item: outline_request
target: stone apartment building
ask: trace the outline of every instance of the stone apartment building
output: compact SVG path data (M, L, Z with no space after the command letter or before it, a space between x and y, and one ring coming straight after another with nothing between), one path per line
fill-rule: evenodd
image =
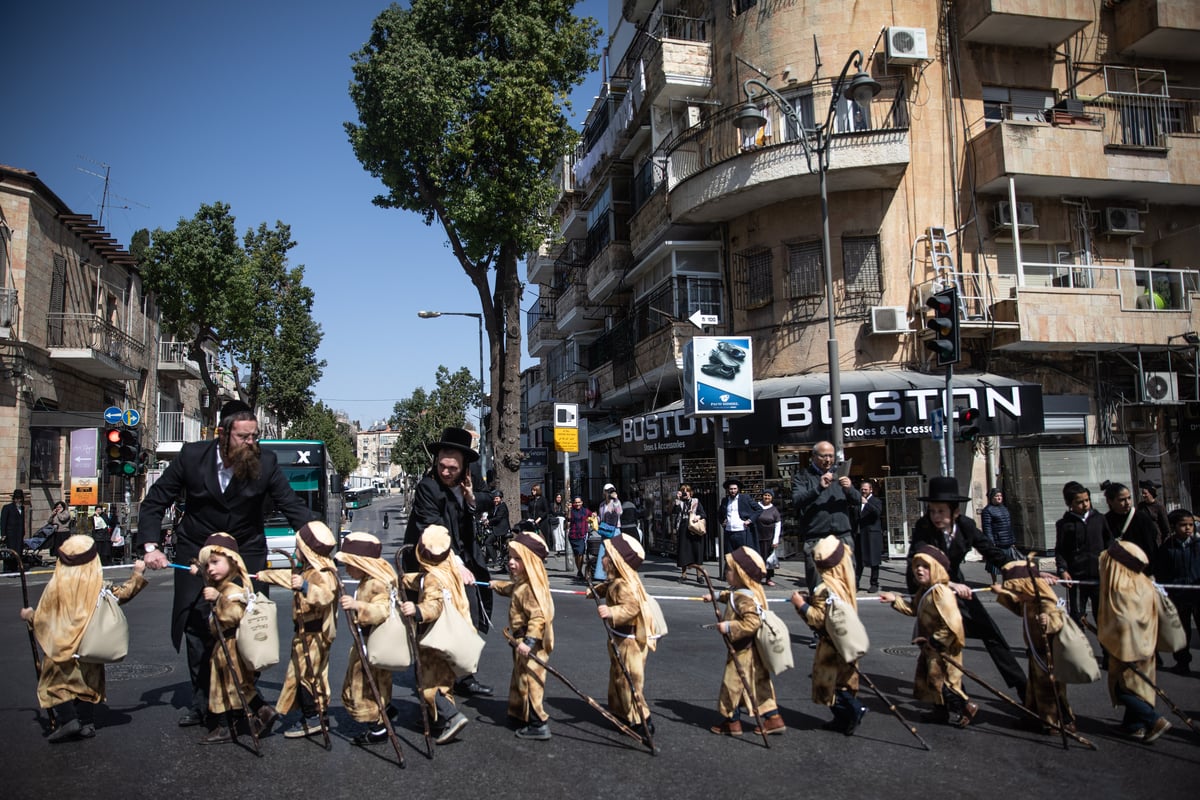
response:
M889 551L902 555L926 479L943 472L943 443L931 439L937 412L980 408L980 437L953 445L953 469L977 508L991 485L1004 486L1023 546L1052 548L1064 481L1157 481L1168 505L1191 504L1200 488L1200 393L1198 317L1200 222L1200 5L1188 0L974 0L898 2L617 0L609 4L603 87L584 124L579 148L558 170L560 234L527 259L528 280L540 293L526 320L529 352L542 363L543 386L526 417L530 447L550 446L553 402L580 404L582 451L571 458L572 483L594 505L605 480L640 498L657 549L674 548L664 515L680 481L695 483L712 509L720 472L741 477L750 491L773 485L787 501L792 472L807 465L812 444L830 435L830 342L836 343L845 448L852 475L881 481ZM715 419L685 414L685 346L700 334L742 337L752 343L755 413L730 419L718 454ZM953 402L944 403L945 373L928 349L927 299L947 287L957 289L962 359L955 365ZM688 320L698 312L718 320L702 330Z

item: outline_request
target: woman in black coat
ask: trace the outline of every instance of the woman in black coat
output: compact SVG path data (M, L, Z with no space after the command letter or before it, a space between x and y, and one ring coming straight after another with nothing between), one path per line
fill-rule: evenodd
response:
M677 564L681 570L680 582L686 580L688 570L694 566L703 565L707 540L706 534L697 535L689 530L690 515L694 513L706 522L706 514L698 499L694 497L692 487L684 483L678 489L675 509L677 552Z

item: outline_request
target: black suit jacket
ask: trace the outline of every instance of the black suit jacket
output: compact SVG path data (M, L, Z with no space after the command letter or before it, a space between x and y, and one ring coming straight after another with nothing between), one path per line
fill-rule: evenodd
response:
M14 503L9 502L0 509L0 532L3 538L4 545L19 554L22 552L25 531L24 514L23 508Z
M493 506L489 514L489 522L492 533L499 536L506 536L510 531L511 525L509 512L506 503L502 502Z
M186 500L186 512L181 526L175 528L176 561L185 564L197 558L205 540L212 533L225 532L237 539L239 552L251 575L266 567L267 551L264 520L268 500L287 518L291 526L297 529L316 518L303 500L292 490L273 453L264 451L261 456L261 470L258 479L248 483L234 477L225 492L221 493L217 472L217 440L187 443L151 488L141 504L135 553L146 543L161 543L162 518L167 508L177 500ZM187 613L204 586L201 577L177 570L175 578L175 600L172 630L173 640L178 648Z
M1007 559L1006 552L995 545L982 532L971 518L964 516L958 518L954 535L948 547L944 535L932 524L927 513L915 525L908 555L910 563L907 578L910 592L916 592L916 585L911 573L911 559L917 547L922 544L929 544L944 552L948 557L950 564L949 576L951 581L959 583L964 582L961 564L971 549L978 550L988 564L999 567L1003 566Z

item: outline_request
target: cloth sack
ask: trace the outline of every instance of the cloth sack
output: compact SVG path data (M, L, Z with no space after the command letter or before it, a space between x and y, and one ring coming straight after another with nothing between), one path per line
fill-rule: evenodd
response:
M647 595L646 600L646 609L654 624L654 633L652 638L657 639L661 638L667 635L668 631L668 627L665 616L659 603L654 597Z
M421 639L420 645L440 654L448 663L458 677L474 674L477 670L484 641L470 621L463 616L454 605L449 591L443 589L442 611Z
M761 624L756 634L754 645L765 666L772 675L778 675L795 666L789 629L783 619L774 612L759 605L753 593L744 589L739 589L737 593L742 593L754 599L756 610L761 619Z
M397 591L393 588L390 595L388 618L372 630L366 640L367 660L371 666L391 671L404 671L413 663L407 628L398 610L399 601Z
M1161 587L1156 585L1157 593L1157 601L1158 630L1156 652L1173 653L1183 650L1187 647L1187 635L1184 629L1176 606Z
M854 608L832 592L826 599L827 606L825 624L825 630L840 658L848 664L853 663L864 656L869 650L869 638L866 630Z
M1051 639L1055 679L1067 684L1084 684L1096 681L1100 676L1100 669L1090 643L1076 621L1065 613L1063 628Z
M236 640L237 649L242 659L256 672L279 662L280 646L277 624L277 613L275 603L260 592L248 595L247 607L240 623Z
M127 656L129 645L129 626L118 599L109 588L105 587L98 596L96 608L85 629L75 655L81 662L104 664L120 662Z

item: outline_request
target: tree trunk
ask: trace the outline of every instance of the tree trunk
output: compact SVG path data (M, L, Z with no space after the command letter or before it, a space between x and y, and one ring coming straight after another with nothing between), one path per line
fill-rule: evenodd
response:
M493 304L497 313L485 315L490 345L490 419L487 431L497 485L509 500L510 507L519 510L521 449L520 434L522 329L520 304L522 287L519 280L517 248L512 244L502 246L496 264L496 274Z

